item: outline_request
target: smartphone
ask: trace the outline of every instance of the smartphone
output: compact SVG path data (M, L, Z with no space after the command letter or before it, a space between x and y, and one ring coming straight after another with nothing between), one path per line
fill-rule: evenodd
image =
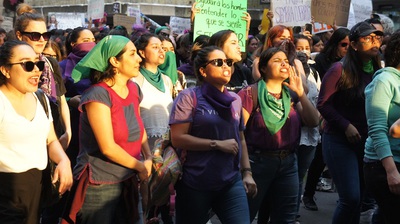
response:
M301 33L301 27L299 26L294 26L293 29L293 33L296 34Z
M312 28L313 30L312 25L313 24L306 24L305 26L305 30L310 32L312 35Z

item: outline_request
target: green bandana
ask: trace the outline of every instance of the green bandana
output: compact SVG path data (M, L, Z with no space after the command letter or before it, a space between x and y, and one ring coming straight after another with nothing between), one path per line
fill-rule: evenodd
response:
M373 74L374 73L374 69L372 60L368 61L367 63L363 63L363 71L369 74Z
M171 78L172 83L175 85L177 80L178 80L178 76L176 62L176 57L174 52L170 51L169 51L165 53L165 62L157 67L161 70L161 72Z
M260 108L263 119L266 126L269 131L272 135L276 134L284 125L288 117L290 111L290 107L291 101L289 91L287 87L283 86L282 91L282 99L277 99L273 96L269 94L266 86L265 81L261 80L258 83L258 95Z
M95 46L75 67L72 72L71 76L74 80L75 83L83 79L89 78L91 69L94 69L103 72L106 70L109 64L109 58L116 56L123 50L126 45L130 40L128 38L118 35L109 35L104 38L98 43Z
M144 77L147 81L159 90L164 93L165 93L165 88L162 76L160 69L159 70L158 68L156 73L152 73L152 72L143 67L141 67L140 70L140 72Z

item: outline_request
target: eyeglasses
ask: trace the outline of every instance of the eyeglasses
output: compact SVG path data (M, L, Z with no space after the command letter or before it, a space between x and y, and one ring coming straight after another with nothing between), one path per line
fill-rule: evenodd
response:
M41 54L47 57L50 57L57 58L57 55L50 54L44 53Z
M26 35L30 40L35 41L39 41L42 36L45 41L48 41L51 36L51 33L49 32L42 33L36 32L21 32L22 35Z
M350 44L348 43L339 43L340 46L344 48L348 46Z
M364 43L375 43L376 40L379 43L383 42L382 41L382 36L378 36L378 35L376 36L369 36L361 37L360 39L364 41Z
M43 71L45 64L45 62L43 61L31 62L33 61L24 61L26 62L10 63L7 65L13 65L20 64L23 68L25 71L29 72L33 71L35 64L38 67L39 71Z
M229 67L233 65L233 59L215 59L208 61L204 66L205 68L208 64L212 64L214 66L218 67L222 67L224 63L228 66L229 66Z

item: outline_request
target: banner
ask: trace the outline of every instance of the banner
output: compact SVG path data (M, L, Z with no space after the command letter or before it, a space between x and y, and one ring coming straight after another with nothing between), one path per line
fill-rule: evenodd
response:
M88 18L91 18L92 20L97 19L102 19L104 16L104 0L88 0L88 10L87 15L88 13Z
M351 0L312 0L311 5L311 13L314 17L314 21L317 22L329 24L334 24L335 20L337 26L341 26L345 27L347 26L350 9L350 4Z
M350 28L354 26L356 24L370 18L372 13L373 8L371 0L352 0L351 2L348 21L347 27Z
M64 30L69 28L73 29L77 27L83 27L85 24L85 13L70 13L52 12L48 12L48 14L49 16L54 15L56 16L56 19L58 23L57 25L57 29L64 29Z
M307 23L311 23L311 0L271 0L271 9L274 14L273 23L274 25L297 26L303 26Z
M243 15L244 17L244 12L247 12L247 1L227 0L196 0L197 3L196 7L201 11L196 14L194 24L194 39L200 35L206 35L211 36L215 33L221 30L225 30L229 29L234 31L237 35L239 40L239 44L243 52L245 51L246 37L245 38L246 30L246 21L242 20Z
M189 30L191 25L190 18L183 18L171 16L170 19L169 24L173 32L177 34L183 34L185 30Z

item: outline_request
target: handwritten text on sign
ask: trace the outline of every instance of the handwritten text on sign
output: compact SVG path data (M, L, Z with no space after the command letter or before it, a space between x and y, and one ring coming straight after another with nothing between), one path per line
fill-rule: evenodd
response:
M278 25L278 24L282 25L291 26L303 26L307 23L310 23L311 19L311 0L271 0L271 7L274 13L274 24Z
M194 38L200 35L206 35L211 36L215 33L221 30L225 30L229 29L234 31L237 34L242 51L246 50L245 49L245 44L246 40L245 36L246 28L246 21L242 20L243 13L247 11L247 1L227 0L197 0L196 8L200 9L199 13L196 14L194 28Z

